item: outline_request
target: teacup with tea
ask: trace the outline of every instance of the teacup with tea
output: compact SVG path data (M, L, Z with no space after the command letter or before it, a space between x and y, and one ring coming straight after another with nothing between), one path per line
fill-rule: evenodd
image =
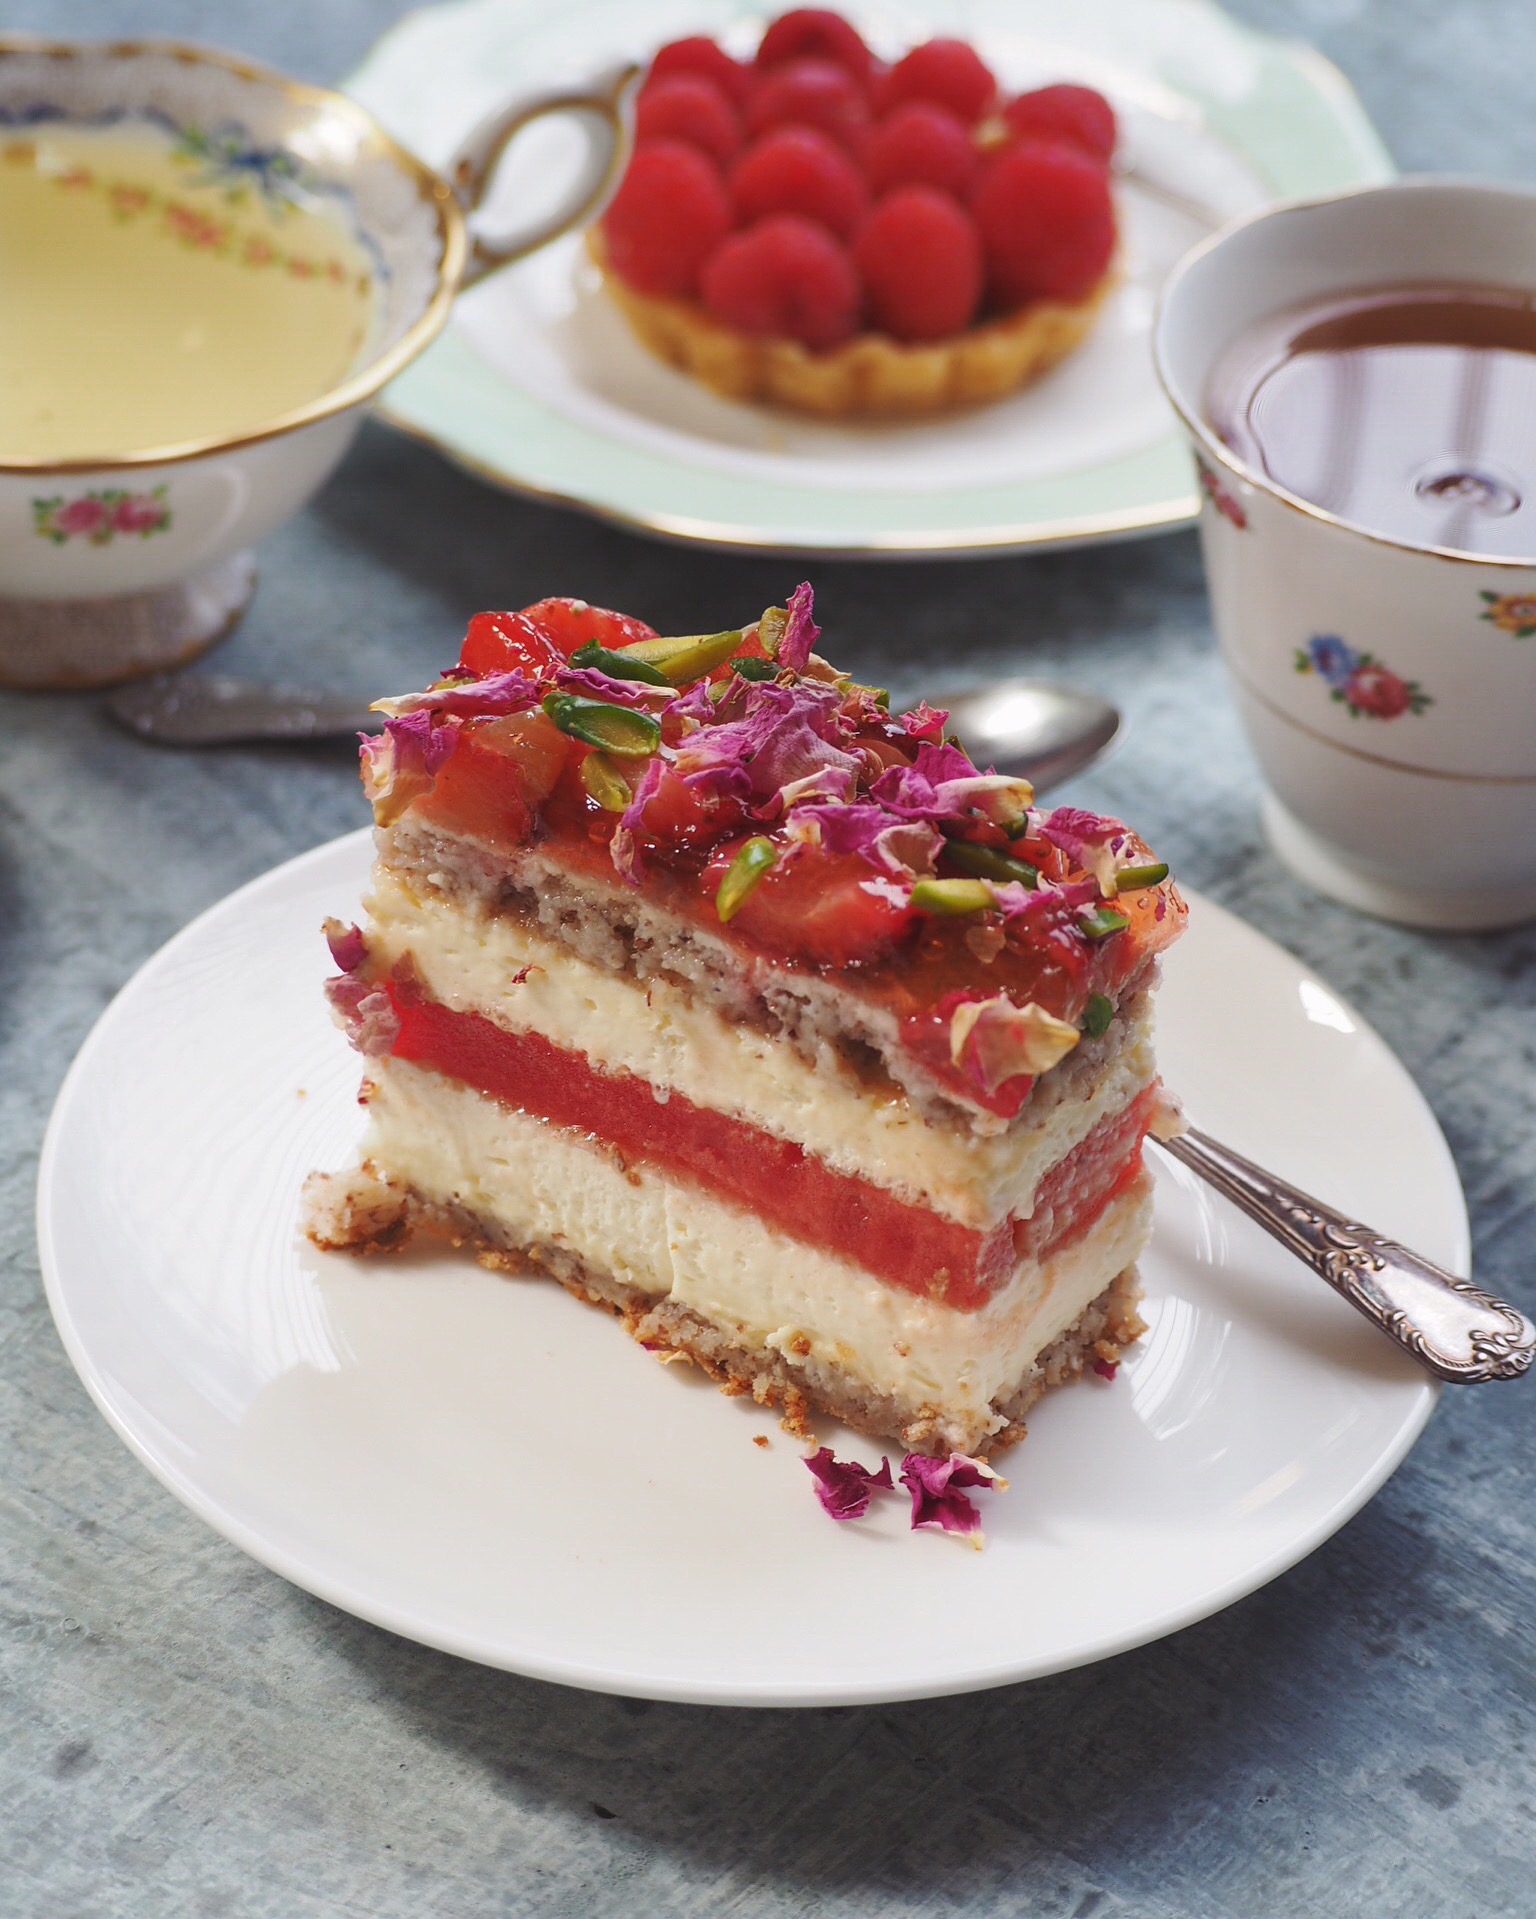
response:
M1165 291L1155 339L1160 374L1192 440L1202 497L1202 533L1215 619L1240 715L1265 777L1264 825L1279 855L1316 889L1379 916L1427 926L1475 928L1536 917L1536 278L1521 276L1536 254L1536 193L1472 182L1412 180L1263 214L1216 237L1182 262Z

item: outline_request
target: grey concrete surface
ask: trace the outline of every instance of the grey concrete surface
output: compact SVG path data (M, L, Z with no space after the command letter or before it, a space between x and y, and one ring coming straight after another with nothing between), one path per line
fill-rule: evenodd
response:
M30 1218L37 1149L50 1102L76 1045L123 978L192 914L273 863L363 820L347 750L159 756L109 731L89 698L8 696L0 715L0 1919L468 1919L504 1915L1053 1919L1469 1919L1535 1915L1536 1519L1530 1492L1536 1386L1450 1394L1407 1464L1366 1510L1306 1563L1214 1620L1093 1669L987 1695L883 1709L764 1714L651 1705L580 1694L470 1667L365 1626L292 1589L204 1529L138 1467L93 1411L59 1347L41 1294ZM1479 1273L1531 1308L1536 1292L1528 1251L1535 1180L1536 929L1476 938L1428 937L1376 927L1305 897L1258 840L1255 777L1221 685L1192 537L988 564L817 567L818 606L844 658L905 689L942 657L947 677L1026 669L1103 687L1131 712L1131 745L1078 792L1138 821L1188 880L1263 926L1366 1010L1424 1088L1452 1143L1471 1200ZM264 548L258 600L222 666L376 688L410 681L450 656L468 609L570 590L685 631L779 595L798 573L782 562L683 552L488 491L419 447L372 428L318 504ZM1404 166L1536 177L1536 16L1527 0L1240 0L1256 23L1316 40L1353 78ZM388 0L12 0L6 25L72 33L170 32L238 46L317 79L339 77L398 11Z

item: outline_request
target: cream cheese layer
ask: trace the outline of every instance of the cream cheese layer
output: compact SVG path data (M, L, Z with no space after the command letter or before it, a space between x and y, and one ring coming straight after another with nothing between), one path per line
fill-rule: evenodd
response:
M669 978L635 979L585 961L525 922L417 892L400 876L379 868L370 902L370 950L385 968L408 958L429 995L457 1012L476 1012L514 1032L536 1032L605 1071L633 1073L665 1098L670 1092L800 1145L838 1172L861 1178L968 1226L986 1230L1006 1217L1029 1218L1041 1178L1104 1119L1122 1110L1155 1076L1147 1005L1110 1029L1120 1037L1082 1098L1032 1101L1009 1131L986 1137L926 1119L900 1093L857 1085L849 1073L815 1066L772 1034L726 1019Z
M1092 1227L1042 1262L1023 1262L982 1308L964 1312L896 1288L833 1253L794 1241L748 1213L645 1167L628 1166L589 1138L506 1108L441 1075L403 1060L374 1062L365 1157L381 1174L407 1185L432 1204L466 1209L512 1244L554 1246L648 1294L687 1306L748 1349L808 1356L914 1411L933 1406L984 1432L998 1429L989 1406L1010 1394L1039 1352L1066 1331L1116 1275L1136 1260L1151 1230L1150 1180L1144 1175L1107 1206Z

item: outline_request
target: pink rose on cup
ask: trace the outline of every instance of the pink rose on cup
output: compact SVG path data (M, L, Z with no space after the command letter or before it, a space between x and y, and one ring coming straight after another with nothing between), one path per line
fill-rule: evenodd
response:
M1357 710L1382 719L1394 718L1408 710L1412 703L1409 685L1400 676L1379 664L1366 663L1356 668L1345 684L1345 699Z
M120 535L144 539L169 528L173 516L167 501L168 487L164 486L137 493L119 489L86 492L68 500L61 495L32 499L33 532L57 546L79 539L96 546L106 546Z
M1417 681L1407 680L1375 659L1371 654L1358 652L1338 635L1314 635L1306 646L1295 649L1294 666L1298 674L1315 674L1329 687L1329 699L1344 706L1353 720L1362 716L1389 721L1406 713L1421 714L1434 702Z
M159 529L168 519L168 513L163 501L153 493L127 493L117 500L112 510L112 526L115 532L145 536Z
M104 502L96 496L87 494L61 505L53 515L53 525L67 537L95 534L105 526L108 516Z

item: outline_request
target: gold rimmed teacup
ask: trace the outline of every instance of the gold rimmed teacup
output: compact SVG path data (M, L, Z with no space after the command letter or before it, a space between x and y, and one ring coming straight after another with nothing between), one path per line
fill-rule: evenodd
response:
M623 157L618 101L626 73L589 90L522 101L471 136L448 182L414 158L352 101L220 52L171 42L67 43L0 36L0 229L36 297L0 316L0 684L93 686L164 668L200 653L239 619L255 583L251 546L290 517L327 477L351 443L369 399L442 328L457 288L588 216ZM576 111L588 132L588 166L553 219L522 235L472 241L465 227L509 138L542 113Z

